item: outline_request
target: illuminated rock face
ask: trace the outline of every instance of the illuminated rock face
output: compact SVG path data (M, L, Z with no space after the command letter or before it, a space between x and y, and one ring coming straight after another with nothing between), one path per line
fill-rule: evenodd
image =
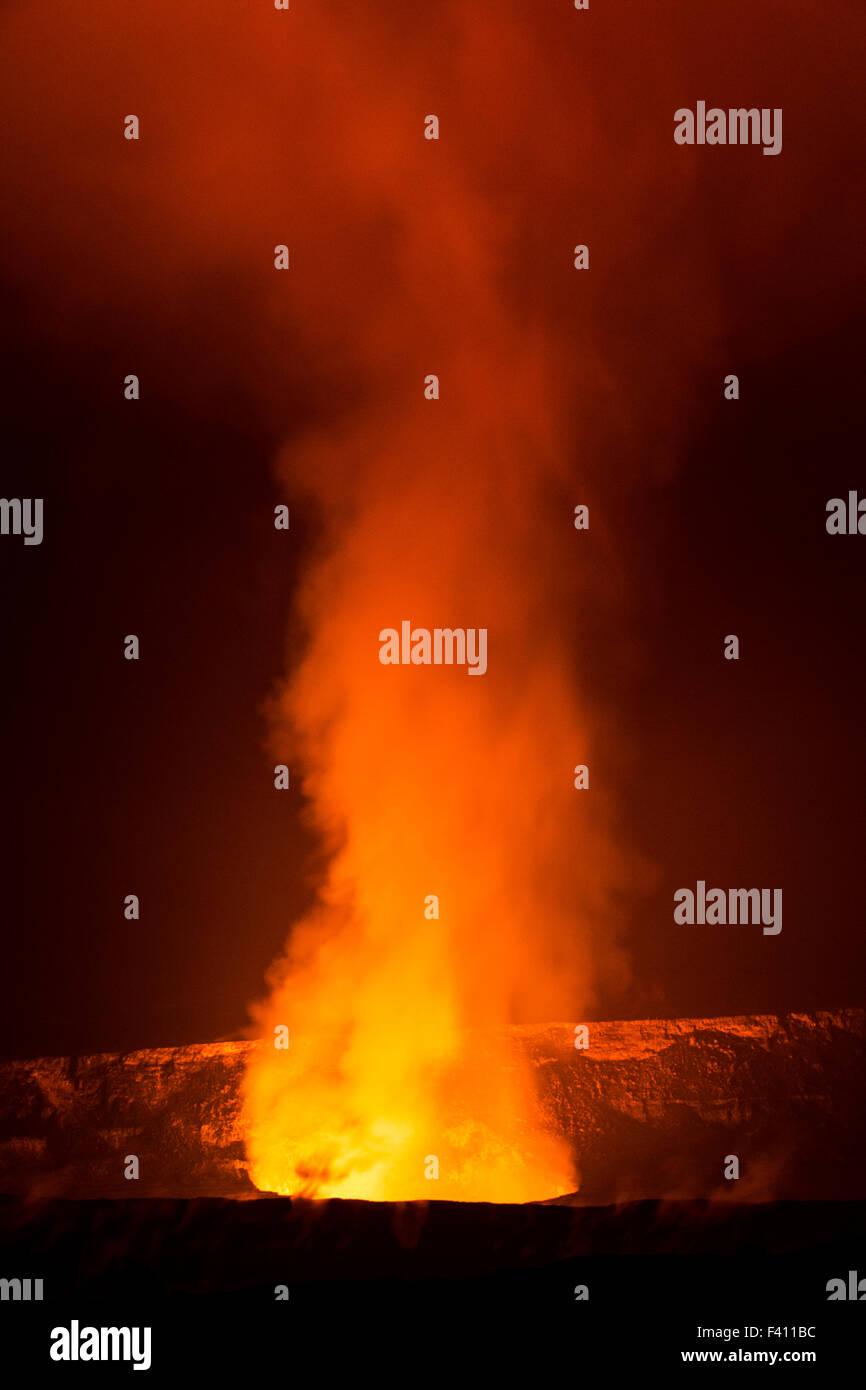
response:
M603 1202L651 1197L710 1196L746 1199L866 1197L866 1129L860 1095L866 1060L866 1013L859 1009L818 1014L589 1024L588 1049L576 1050L573 1024L524 1025L484 1042L493 1056L517 1049L532 1059L544 1114L551 1128L572 1142L581 1176L580 1201ZM226 1042L77 1058L56 1058L0 1063L0 1192L55 1196L239 1196L255 1192L248 1179L239 1114L245 1060L254 1042ZM139 1158L139 1181L123 1178L128 1154ZM739 1158L740 1180L724 1179L730 1154Z
M573 1142L581 1177L580 1201L603 1202L654 1197L726 1197L739 1200L848 1198L866 1197L866 1116L860 1096L866 1058L866 1010L842 1010L824 1013L589 1024L589 1049L575 1052L567 1027L515 1029L532 1054L539 1076L539 1089L550 1124ZM739 1158L739 1181L724 1178L729 1154Z
M46 1196L228 1195L253 1190L246 1176L243 1140L237 1125L247 1042L226 1042L71 1058L53 1058L0 1063L0 1190L11 1193L30 1192ZM123 1178L126 1156L138 1156L140 1173L138 1182Z

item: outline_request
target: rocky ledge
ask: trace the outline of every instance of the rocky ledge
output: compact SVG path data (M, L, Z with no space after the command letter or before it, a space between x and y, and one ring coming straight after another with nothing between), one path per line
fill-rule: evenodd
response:
M576 1048L574 1024L521 1025L486 1040L493 1052L516 1050L531 1059L547 1124L572 1142L581 1178L580 1192L566 1202L597 1203L653 1198L734 1197L739 1201L866 1198L866 1119L862 1097L866 1041L866 1011L847 1009L810 1014L590 1023L586 1048ZM223 1197L251 1195L240 1122L241 1085L246 1058L256 1042L232 1041L71 1058L47 1058L0 1063L0 1192L43 1197ZM126 1154L138 1155L141 1175L134 1185L122 1176ZM739 1181L725 1180L728 1155L739 1158Z

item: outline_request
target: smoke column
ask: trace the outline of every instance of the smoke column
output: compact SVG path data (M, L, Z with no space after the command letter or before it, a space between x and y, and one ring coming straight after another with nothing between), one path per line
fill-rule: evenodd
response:
M253 1065L249 1095L253 1171L264 1186L279 1187L279 1133L306 1134L311 1126L302 1098L310 1084L325 1134L337 1104L342 1137L298 1158L302 1173L326 1173L324 1192L404 1198L423 1194L423 1165L414 1153L418 1182L391 1180L389 1146L421 1143L421 1155L442 1148L442 1100L464 1085L465 1126L481 1125L488 1145L487 1128L528 1124L528 1079L515 1076L501 1092L491 1074L475 1076L466 1031L527 1019L577 1016L591 996L595 950L614 865L597 815L581 814L581 795L572 789L572 767L586 755L588 735L571 668L561 604L578 561L562 469L563 390L543 348L502 305L492 234L469 197L448 177L427 206L404 210L397 273L400 284L419 286L410 316L415 337L429 344L416 358L415 389L401 389L390 371L343 433L286 450L284 468L294 487L310 486L326 517L322 552L306 576L300 601L311 639L304 660L276 703L277 747L295 749L316 826L333 850L319 909L295 928L271 998L257 1016L267 1035L280 1022L289 1026L303 1061L263 1052ZM465 667L381 666L378 633L406 619L421 627L487 628L489 670L470 678ZM371 335L396 363L404 350L406 309L390 295L370 324ZM449 296L423 290L431 231ZM443 383L441 401L422 398L425 356ZM496 1175L482 1172L472 1196L496 1192ZM438 895L441 917L425 918L425 898ZM337 1056L319 1038L336 1033ZM514 1195L552 1196L543 1188ZM259 1158L259 1123L267 1158Z
M316 909L292 930L286 956L272 972L272 993L255 1015L267 1038L281 1025L290 1029L290 1051L266 1048L251 1063L247 1093L248 1147L254 1181L273 1190L401 1199L434 1195L507 1200L547 1197L575 1188L568 1160L544 1134L534 1111L531 1076L485 1052L485 1033L520 1020L582 1017L600 968L616 962L610 890L617 871L601 799L573 790L573 766L588 759L590 731L575 679L571 618L582 602L578 577L586 568L569 489L571 379L565 350L508 294L514 221L489 209L460 158L419 140L419 127L385 141L361 118L357 151L345 154L368 198L375 187L392 255L357 330L365 371L360 404L333 429L286 448L279 468L290 492L316 504L322 516L322 542L299 597L310 644L274 704L275 752L289 748L303 771L302 788L332 857ZM408 619L415 627L487 628L489 670L471 679L464 667L381 666L377 634ZM441 381L441 400L423 398L426 373ZM437 1183L424 1178L429 1155L441 1161ZM432 921L423 908L435 893L441 914Z

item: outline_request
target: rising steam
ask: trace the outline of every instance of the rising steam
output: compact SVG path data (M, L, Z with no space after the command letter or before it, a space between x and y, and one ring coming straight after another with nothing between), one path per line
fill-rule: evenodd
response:
M251 1173L260 1188L325 1196L526 1200L562 1194L577 1186L568 1152L545 1131L526 1067L490 1039L518 1020L580 1017L595 984L597 934L604 929L614 865L600 806L572 787L573 767L588 758L590 733L578 693L568 601L579 602L576 578L588 561L571 521L569 409L558 354L529 325L507 291L509 221L491 215L459 160L423 148L419 128L393 155L382 190L394 259L359 331L366 374L363 402L338 428L286 448L279 468L293 496L301 490L322 515L324 539L299 594L309 646L274 703L274 750L290 749L315 825L332 851L316 909L294 927L255 1020L268 1039L281 1024L290 1029L291 1049L263 1048L249 1065L245 1112ZM487 628L488 672L472 681L460 667L380 665L378 633L407 619L419 627ZM424 374L437 372L442 399L424 400ZM424 914L431 894L440 902L438 919ZM371 138L368 159L384 158Z

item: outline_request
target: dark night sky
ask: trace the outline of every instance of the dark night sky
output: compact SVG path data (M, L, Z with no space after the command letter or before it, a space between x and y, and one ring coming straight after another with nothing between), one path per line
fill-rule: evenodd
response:
M123 256L124 196L105 195L117 293L96 291L79 209L99 194L72 175L52 205L53 164L25 166L17 148L36 136L31 111L5 136L16 214L2 265L4 436L1 495L45 497L45 542L38 548L0 537L3 975L0 979L0 1050L6 1056L114 1049L215 1038L238 1029L290 924L309 902L317 879L317 847L300 822L297 796L274 792L263 704L302 642L290 616L295 583L318 524L274 479L276 448L342 409L358 382L337 354L319 363L299 336L291 374L270 370L273 327L253 314L259 283L206 262L171 301L140 288L135 247ZM685 202L623 232L596 172L574 172L601 296L615 376L643 393L639 437L604 421L612 467L587 487L574 450L575 501L587 497L615 539L625 588L600 605L574 652L586 692L604 715L592 776L614 790L621 844L649 865L644 889L625 900L632 983L599 1002L599 1016L706 1015L864 1004L864 826L866 537L828 537L824 524L826 499L866 485L861 453L858 360L864 332L860 241L849 215L859 139L844 43L832 52L818 33L815 83L786 77L787 49L762 86L760 52L736 101L785 107L785 149L778 161L731 149L697 167ZM672 109L705 89L708 52L728 75L739 73L742 39L687 33L668 59L681 82L641 76L640 54L656 29L642 16L629 63L614 64L622 32L600 28L598 63L611 65L610 98L619 130L657 120L662 189L677 154L670 136ZM785 918L780 938L734 928L723 951L708 929L686 934L672 922L672 892L702 877L715 885L783 887ZM752 180L783 159L792 169L784 196L800 208L768 251L732 212L748 186L726 156L751 160ZM677 281L675 246L702 244L711 301L725 306L704 361L680 360L701 307ZM518 233L515 263L524 264L556 235L574 239L566 189ZM541 299L554 318L575 288L567 263ZM648 7L659 33L688 27L685 6ZM88 110L114 131L122 99L111 90ZM33 259L50 241L55 253L44 291L34 290ZM128 370L140 372L145 399L125 404L119 384ZM292 532L274 532L271 509L280 499L292 503ZM126 892L141 895L143 920L125 923L121 903ZM724 372L739 372L742 400L722 400ZM141 635L142 661L121 659L125 633ZM722 661L722 637L740 634L741 661ZM796 36L808 34L808 7L794 7ZM53 302L51 284L67 280L78 290ZM733 32L749 7L725 7ZM71 79L64 111L78 109Z

